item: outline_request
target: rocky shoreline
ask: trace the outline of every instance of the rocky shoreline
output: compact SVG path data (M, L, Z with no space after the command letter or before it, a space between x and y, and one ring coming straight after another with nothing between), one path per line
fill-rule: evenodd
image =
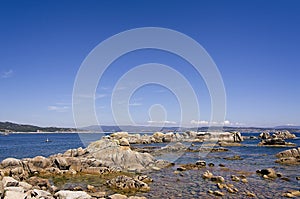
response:
M220 175L215 175L211 172L217 167L219 171L231 170L222 164L216 165L212 162L208 163L200 159L193 163L176 165L172 162L165 161L157 158L161 155L166 154L175 153L179 154L199 152L205 152L220 153L228 151L227 147L233 147L240 146L244 139L239 132L195 132L189 131L182 134L176 133L165 133L157 132L152 135L129 134L125 132L114 133L90 144L87 148L71 149L62 154L53 155L47 158L40 156L22 159L8 158L2 161L0 165L0 194L1 198L10 199L18 198L35 199L39 198L52 199L65 199L106 198L147 198L141 193L147 193L151 188L153 181L150 175L157 175L175 167L174 175L184 176L186 172L191 171L192 172L196 171L201 172L203 180L214 184L214 189L210 188L197 195L216 196L226 196L228 194L235 194L239 193L246 197L257 197L256 194L246 189L241 191L238 184L234 185L233 182L247 184L248 182L247 175L238 175L235 173L226 179ZM278 163L287 164L298 164L300 161L300 148L281 152L275 156L279 158ZM271 167L256 171L263 179L284 178L282 174L275 172ZM78 179L79 183L85 181L84 185L72 186L67 187L64 183L59 184L66 179ZM168 145L163 147L135 147L135 145L151 144L168 143ZM282 137L273 137L273 139L289 139L293 135L285 131L284 133L274 133ZM284 196L297 196L299 190L293 190L293 193L288 192L281 194ZM242 160L238 155L231 157L224 157L224 159L235 161ZM194 147L194 143L203 143L201 147ZM271 138L264 135L265 140ZM177 197L181 198L180 193ZM191 143L186 145L182 143ZM91 178L93 180L85 180Z

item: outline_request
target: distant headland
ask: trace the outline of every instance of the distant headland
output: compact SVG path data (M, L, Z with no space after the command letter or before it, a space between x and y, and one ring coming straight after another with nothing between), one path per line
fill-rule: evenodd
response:
M27 132L35 132L39 133L48 132L117 132L121 131L132 132L154 132L158 131L165 132L183 132L191 130L192 131L198 131L202 132L204 131L208 131L208 129L213 130L215 127L173 127L169 126L167 127L145 126L113 126L105 125L101 126L97 125L90 126L78 129L78 128L54 127L41 127L33 125L23 124L19 124L11 122L0 122L0 132L7 133L22 132L26 133ZM249 132L275 131L278 130L288 130L292 132L300 132L300 126L291 126L285 125L287 126L265 127L234 127L224 126L223 129L225 131L237 131L246 133Z

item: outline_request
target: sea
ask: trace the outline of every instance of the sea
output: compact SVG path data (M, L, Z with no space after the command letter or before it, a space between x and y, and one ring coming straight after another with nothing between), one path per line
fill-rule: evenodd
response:
M228 152L208 153L189 152L184 154L170 154L158 158L170 161L175 162L175 167L166 169L162 172L152 173L151 176L154 180L151 191L140 195L152 198L158 198L163 197L167 193L174 198L184 198L193 195L199 197L211 198L207 194L207 188L215 189L215 184L204 181L201 176L204 171L188 171L179 176L174 174L174 170L181 164L194 163L199 159L204 160L208 163L212 163L216 166L208 169L216 175L221 175L230 180L231 175L245 174L249 182L248 184L239 183L239 189L246 191L251 191L257 194L258 198L280 198L283 192L289 190L299 190L300 186L300 182L295 178L300 176L300 166L288 166L275 163L277 153L287 149L291 149L291 147L258 147L259 139L251 139L243 141L241 147L228 147ZM54 154L63 153L67 150L81 147L85 147L92 142L100 139L101 137L111 133L30 133L10 134L6 136L0 134L0 161L6 158L11 157L20 159L29 157L42 156L47 157ZM277 172L282 173L283 177L275 180L265 180L255 173L257 169L272 168ZM298 138L285 141L295 143L300 148L300 133L294 133ZM236 155L240 156L241 160L228 160L223 158L235 156ZM259 133L254 132L252 133L242 133L243 136L258 136ZM194 148L200 148L202 143L197 143L193 146L189 143L183 143ZM148 146L166 146L165 142L158 144L151 144ZM217 165L224 164L230 170L225 170ZM234 198L244 198L244 194L237 194Z

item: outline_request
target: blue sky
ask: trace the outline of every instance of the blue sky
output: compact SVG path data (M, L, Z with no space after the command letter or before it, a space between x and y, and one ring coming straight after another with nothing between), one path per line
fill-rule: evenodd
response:
M202 45L214 60L223 78L227 97L227 109L226 120L228 125L263 126L272 126L286 124L300 125L299 117L300 109L299 103L300 99L300 55L300 5L299 1L176 1L15 1L0 1L0 88L1 92L0 109L0 121L9 121L46 126L73 126L72 105L72 94L74 81L81 64L90 51L102 41L118 33L129 29L143 27L162 27L176 30L190 36ZM185 61L172 54L155 50L145 50L127 54L116 60L106 72L98 86L95 105L101 123L112 124L113 120L110 108L111 93L115 83L124 73L139 64L155 62L169 65L187 77L197 92L201 114L196 120L204 123L210 119L210 100L208 91L203 81ZM153 120L148 116L152 109L156 118L168 121L172 125L178 125L180 118L180 109L179 102L169 90L157 85L148 85L139 89L131 96L129 109L136 124L153 124ZM156 104L163 105L168 116L160 118L163 111Z

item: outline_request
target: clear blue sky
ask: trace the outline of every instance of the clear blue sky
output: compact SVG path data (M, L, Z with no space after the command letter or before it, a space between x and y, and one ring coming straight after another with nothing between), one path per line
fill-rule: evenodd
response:
M9 121L46 126L73 126L72 105L72 94L75 77L82 62L89 52L102 41L119 32L134 28L151 26L169 28L179 31L195 39L205 48L217 65L223 78L227 96L227 119L232 125L261 126L272 126L286 124L300 125L300 88L300 2L295 0L282 1L128 1L20 1L0 1L0 88L1 92L0 107L0 121ZM192 84L201 91L196 94L200 100L201 120L209 121L209 97L205 85L193 75L193 71L182 67L185 63L177 57L167 53L149 50L130 54L117 60L108 71L98 86L96 108L101 121L111 125L112 119L109 107L111 90L119 77L135 65L150 62L156 62L171 65L189 78ZM148 113L149 107L154 104L163 104L168 112L167 120L177 123L180 115L177 101L169 91L156 85L149 85L139 90L132 96L130 109L133 117L138 124L146 124L150 120Z

